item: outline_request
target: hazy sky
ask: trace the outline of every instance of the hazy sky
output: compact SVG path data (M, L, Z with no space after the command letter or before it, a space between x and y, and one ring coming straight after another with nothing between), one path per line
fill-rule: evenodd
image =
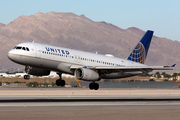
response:
M94 21L105 21L113 24L121 28L126 29L129 27L137 27L145 31L149 29L155 31L155 35L159 37L165 37L169 39L176 40L180 41L180 0L0 0L0 22L6 24L12 21L21 15L25 15L29 16L29 15L37 13L40 11L44 13L51 12L51 11L58 12L71 12L79 15L83 14Z

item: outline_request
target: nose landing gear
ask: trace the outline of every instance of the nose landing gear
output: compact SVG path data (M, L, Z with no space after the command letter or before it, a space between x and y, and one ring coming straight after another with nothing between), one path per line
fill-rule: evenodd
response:
M30 80L28 79L30 79L30 75L24 75L24 79Z
M30 66L25 66L25 71L27 74L28 75L24 75L24 79L29 80L30 78L29 72L30 70Z

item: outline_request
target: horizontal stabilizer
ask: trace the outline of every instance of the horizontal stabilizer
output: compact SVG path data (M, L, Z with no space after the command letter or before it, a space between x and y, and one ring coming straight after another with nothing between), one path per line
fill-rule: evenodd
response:
M177 65L175 64L170 67L175 67Z

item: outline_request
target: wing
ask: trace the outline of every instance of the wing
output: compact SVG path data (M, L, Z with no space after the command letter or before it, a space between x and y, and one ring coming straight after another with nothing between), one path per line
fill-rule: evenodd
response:
M74 65L76 66L72 65L71 68L72 69L76 69L80 67L84 67L90 69L99 70L104 73L104 72L107 73L107 72L110 73L114 73L119 72L123 73L130 72L136 72L140 71L144 73L146 73L150 72L154 70L173 70L176 64L175 64L171 66L129 66L123 67L107 66L94 66L96 67L90 66L78 66Z
M135 72L140 71L144 73L150 72L154 70L172 70L175 68L171 66L140 66L140 67L138 66L136 67L137 66L133 67L126 66L128 67L97 67L94 69L99 70L111 70L111 72L119 72L123 73L130 72Z

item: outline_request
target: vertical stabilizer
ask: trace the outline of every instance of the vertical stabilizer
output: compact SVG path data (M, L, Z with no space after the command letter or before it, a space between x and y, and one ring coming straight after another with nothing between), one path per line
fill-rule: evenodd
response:
M151 41L153 35L153 31L148 30L140 41L133 50L127 59L128 60L141 63L144 64L145 61L148 53L148 51Z

